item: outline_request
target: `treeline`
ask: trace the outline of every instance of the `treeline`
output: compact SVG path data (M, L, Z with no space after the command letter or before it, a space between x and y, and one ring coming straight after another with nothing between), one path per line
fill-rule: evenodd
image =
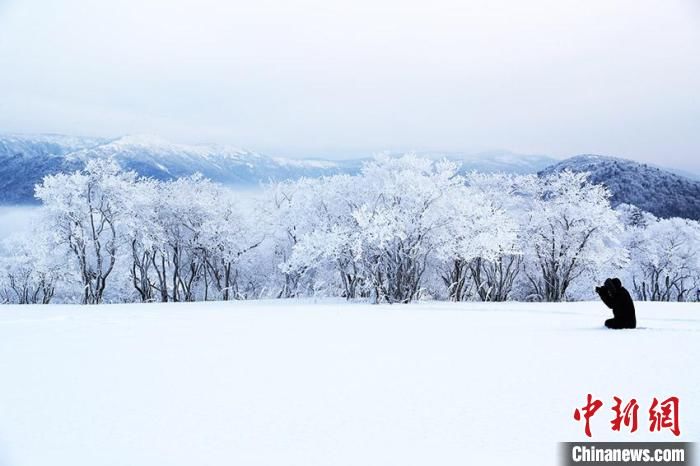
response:
M606 188L588 182L585 175L566 171L546 177L472 174L460 176L457 165L408 155L400 158L382 157L365 164L360 174L276 183L255 194L235 192L198 176L164 182L141 178L109 161L92 161L80 172L47 176L35 191L42 204L41 221L30 236L6 239L0 265L0 303L80 302L91 305L106 302L167 302L320 296L335 296L379 302L404 303L420 299L478 300L489 301L520 300L552 301L594 299L593 287L607 276L619 276L640 300L690 301L700 299L700 224L684 219L660 220L629 205L612 210Z

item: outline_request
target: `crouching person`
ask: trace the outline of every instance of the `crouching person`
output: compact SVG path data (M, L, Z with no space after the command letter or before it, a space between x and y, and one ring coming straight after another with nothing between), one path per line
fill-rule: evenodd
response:
M613 312L613 318L605 321L605 326L612 329L623 329L628 328L632 329L636 328L636 318L634 304L629 292L623 287L619 278L607 278L603 287L596 287L596 291L602 300Z

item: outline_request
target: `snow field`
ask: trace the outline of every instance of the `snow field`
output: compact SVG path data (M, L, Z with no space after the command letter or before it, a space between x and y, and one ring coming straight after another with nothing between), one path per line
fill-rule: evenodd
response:
M700 305L638 303L639 330L610 331L601 327L607 313L602 303L426 303L376 306L338 301L273 301L155 305L53 306L0 307L0 465L16 466L297 465L421 465L556 464L557 442L584 440L583 424L573 420L573 409L583 406L588 392L605 404L592 420L593 440L695 440L700 430L698 388ZM648 433L647 411L653 396L664 399L672 394L680 397L681 438L676 438L669 432ZM611 432L612 396L640 401L638 432Z

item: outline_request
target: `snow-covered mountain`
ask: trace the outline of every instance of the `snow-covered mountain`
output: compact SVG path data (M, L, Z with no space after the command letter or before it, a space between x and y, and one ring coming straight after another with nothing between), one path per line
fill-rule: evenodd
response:
M589 172L591 181L607 186L612 194L611 203L615 206L624 203L634 205L659 217L681 217L700 220L700 182L660 168L624 159L598 155L580 155L562 161L540 172L542 174L554 173L567 169L577 172Z
M0 204L23 204L36 202L33 196L34 185L47 175L60 172L70 172L79 169L91 158L113 158L124 168L133 170L141 175L163 180L192 175L198 172L215 181L241 188L254 187L272 180L296 179L302 177L315 177L340 173L356 173L368 157L345 160L299 159L273 157L227 146L175 144L156 137L144 136L127 136L115 139L97 138L83 138L59 135L0 135ZM556 159L538 155L522 155L501 151L473 155L453 153L421 153L420 155L437 158L446 158L460 161L464 171L533 173L553 163Z
M78 170L91 158L113 158L124 168L133 170L141 175L163 180L192 175L198 172L215 181L240 188L252 188L269 181L358 172L368 157L344 160L298 159L274 157L228 146L175 144L156 137L144 136L126 136L118 138L88 138L58 135L0 135L0 205L36 203L33 187L46 175ZM505 151L493 151L474 154L435 152L419 152L418 155L436 159L445 158L461 162L462 171L501 172L522 174L537 173L545 174L567 169L590 172L592 181L605 184L613 193L612 204L629 203L662 217L679 216L700 220L700 182L684 177L663 169L618 158L594 155L582 155L561 161L550 156L517 154Z
M198 172L215 181L242 188L255 186L271 180L293 179L305 176L311 177L357 171L360 166L360 160L344 161L308 160L275 158L253 152L225 146L201 146L174 144L161 139L147 136L127 136L115 139L81 138L57 135L21 136L0 136L0 204L34 203L34 185L47 175L60 172L70 172L81 168L87 160L97 158L114 158L122 167L135 171L141 175L163 180L192 175Z

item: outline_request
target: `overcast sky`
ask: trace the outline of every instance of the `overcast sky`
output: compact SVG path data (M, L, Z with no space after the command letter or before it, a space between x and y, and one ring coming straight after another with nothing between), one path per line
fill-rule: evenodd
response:
M474 152L493 149L564 156L580 153L602 153L683 168L700 169L700 0L483 0L249 0L122 0L113 2L94 0L0 0L0 130L8 132L55 132L82 135L154 134L176 141L226 143L278 155L343 156L385 150L434 150Z

